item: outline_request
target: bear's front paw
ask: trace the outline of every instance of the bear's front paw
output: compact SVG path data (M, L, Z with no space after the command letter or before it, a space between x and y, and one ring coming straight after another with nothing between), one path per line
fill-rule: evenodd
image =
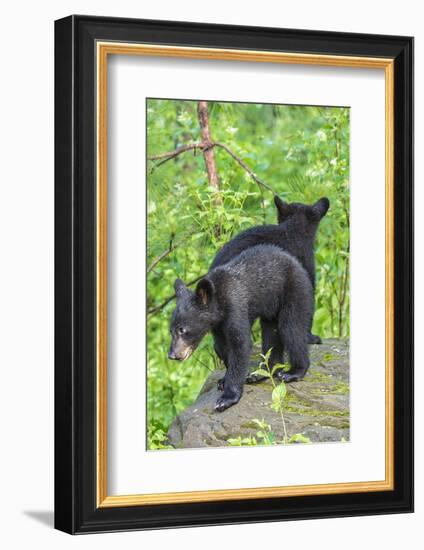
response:
M232 396L230 397L223 395L216 401L215 408L216 411L221 412L227 409L238 402L240 398L241 397Z
M225 387L225 377L221 377L217 382L217 388L219 391L223 391Z

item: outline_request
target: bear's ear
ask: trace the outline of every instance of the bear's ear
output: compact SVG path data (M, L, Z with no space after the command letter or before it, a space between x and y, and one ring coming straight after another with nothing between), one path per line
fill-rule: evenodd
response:
M186 293L188 289L187 288L184 283L181 279L177 278L174 283L174 287L175 293L177 298L179 298Z
M280 224L284 222L291 214L291 208L289 204L283 201L276 195L274 195L274 202L278 212L278 223Z
M196 295L198 299L202 305L208 305L212 299L215 291L215 287L212 281L206 278L202 278L198 283L196 289Z
M326 214L329 208L330 204L328 198L324 197L320 199L313 205L312 206L310 210L311 214L311 218L316 221L320 221Z

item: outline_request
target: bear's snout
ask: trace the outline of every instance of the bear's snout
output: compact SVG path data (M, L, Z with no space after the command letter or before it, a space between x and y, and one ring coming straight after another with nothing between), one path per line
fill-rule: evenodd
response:
M188 345L180 339L172 343L167 357L171 360L175 360L182 361L186 360L192 354L193 348L192 346Z

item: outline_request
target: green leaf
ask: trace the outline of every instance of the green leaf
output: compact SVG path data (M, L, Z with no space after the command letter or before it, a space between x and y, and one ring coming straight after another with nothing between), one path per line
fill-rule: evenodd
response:
M297 433L290 437L289 441L287 442L292 443L309 443L311 442L309 438L300 433Z
M265 376L265 377L269 378L270 376L269 372L261 368L259 368L251 373L251 375Z
M276 364L275 364L271 371L271 375L273 376L277 370L282 370L286 371L290 369L290 365L278 363Z
M278 401L273 401L271 404L271 409L276 412L279 412L282 406L282 404Z
M276 442L276 440L274 432L270 431L268 434L268 438L271 445L274 445Z
M285 398L287 392L285 383L283 382L274 388L274 389L272 393L272 400L273 404L277 403L281 405Z
M265 356L266 360L269 360L270 355L271 355L273 347L272 349L272 347L266 352Z
M268 430L272 427L264 420L254 419L251 421L256 424L259 428L266 430Z
M268 365L269 359L273 349L272 347L263 355L261 356L263 357L266 364L267 365Z

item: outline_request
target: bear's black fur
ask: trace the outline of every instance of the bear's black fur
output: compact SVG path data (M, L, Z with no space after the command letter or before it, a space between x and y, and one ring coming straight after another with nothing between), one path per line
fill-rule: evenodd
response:
M264 339L262 345L264 354L274 345L278 355L287 350L291 366L288 372L280 370L278 377L288 383L303 378L309 366L307 333L313 309L313 295L312 286L305 270L295 258L273 245L257 245L249 248L227 263L211 270L197 285L195 292L190 291L179 278L175 281L176 307L172 315L171 328L172 340L169 353L169 359L185 360L190 356L207 332L212 331L215 342L215 350L227 368L226 374L221 383L222 395L216 403L216 410L221 411L238 402L242 394L243 386L247 376L251 351L251 326L258 317L264 323L271 323L277 327L277 338L274 334L271 340Z
M312 205L308 205L300 203L285 203L276 195L274 200L278 213L278 225L255 226L239 234L223 246L216 256L210 267L212 269L226 263L248 248L260 244L270 244L275 245L297 258L308 274L312 285L315 290L315 269L314 244L316 232L320 221L328 211L329 201L325 196ZM312 334L313 313L312 311L308 332L308 343L321 343L320 337ZM262 323L262 339L270 338L269 332L275 332L275 325ZM283 358L279 357L276 362L282 362Z

